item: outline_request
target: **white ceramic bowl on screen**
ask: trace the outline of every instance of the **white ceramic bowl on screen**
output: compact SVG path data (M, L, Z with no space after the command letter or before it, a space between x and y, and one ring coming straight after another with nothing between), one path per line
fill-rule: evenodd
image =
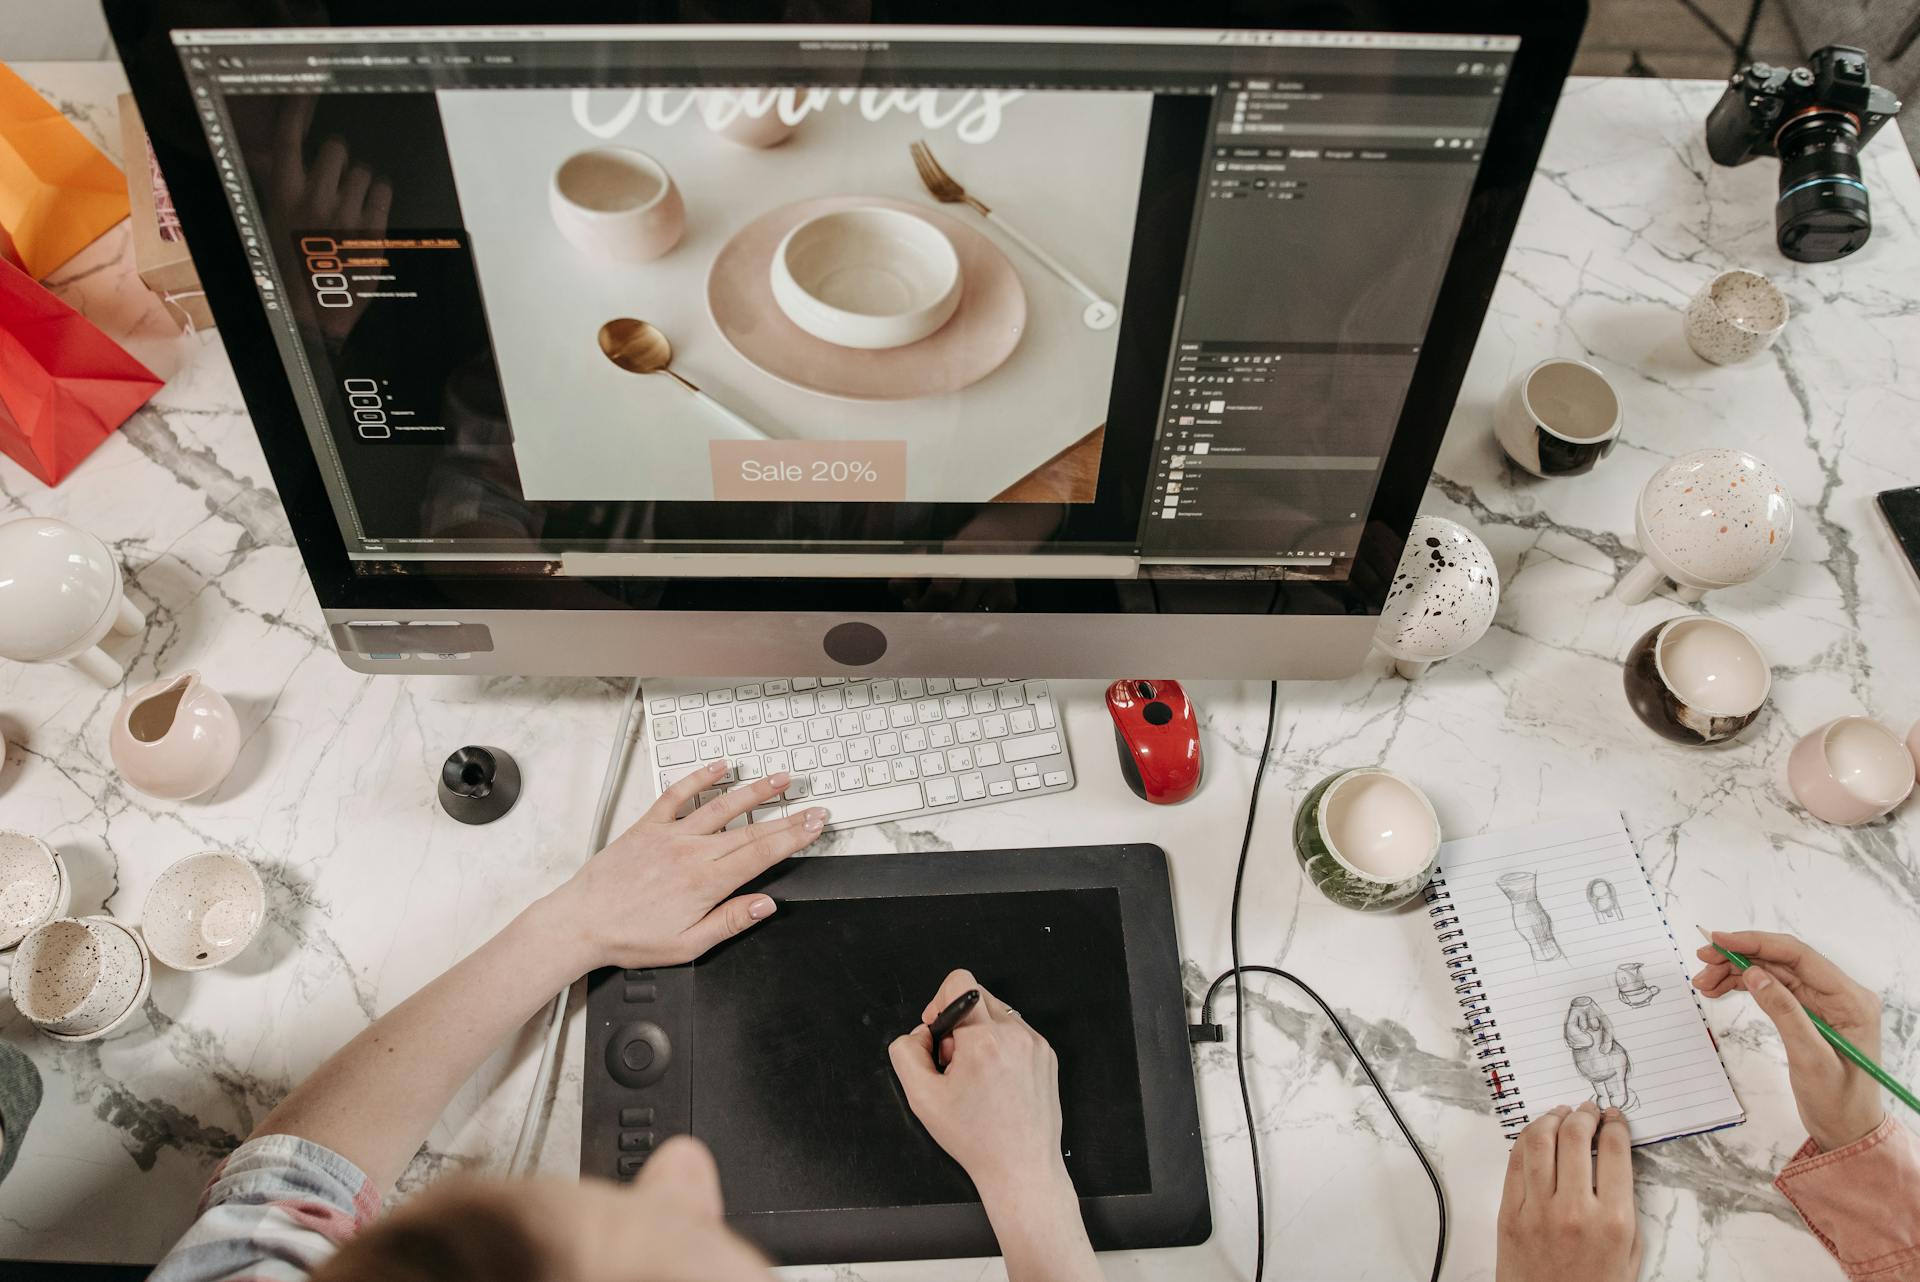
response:
M151 983L151 959L138 933L121 922L101 915L82 919L62 918L47 922L31 932L16 951L9 978L13 1000L20 1013L44 1033L80 1040L101 1036L119 1026L140 1003Z
M898 209L862 206L819 214L791 229L776 249L770 268L772 294L781 311L804 331L829 343L860 349L888 349L908 345L930 335L951 319L963 290L958 256L947 236L925 219Z
M70 906L73 888L62 858L46 842L30 834L0 830L0 950L10 949L21 942L31 931L46 922L65 915Z
M248 860L226 852L212 851L186 857L165 869L146 896L140 928L155 959L172 968L186 971L203 970L222 965L238 955L255 936L265 915L264 887L256 870Z

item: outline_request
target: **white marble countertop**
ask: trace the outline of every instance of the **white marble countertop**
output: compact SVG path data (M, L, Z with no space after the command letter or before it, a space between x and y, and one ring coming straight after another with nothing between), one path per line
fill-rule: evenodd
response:
M1865 710L1904 728L1920 711L1920 602L1869 509L1876 488L1920 482L1920 179L1891 135L1866 153L1877 227L1869 247L1841 265L1794 266L1772 247L1773 165L1715 169L1700 138L1713 84L1583 80L1570 84L1476 352L1425 508L1476 527L1495 552L1506 591L1493 629L1475 649L1408 684L1376 657L1347 682L1284 684L1246 903L1246 957L1301 972L1351 1021L1440 1169L1452 1203L1448 1279L1490 1279L1503 1144L1421 910L1364 916L1333 907L1302 880L1287 837L1293 806L1333 768L1380 762L1421 782L1453 836L1611 805L1624 808L1675 920L1768 926L1805 934L1886 997L1891 1072L1920 1078L1920 973L1910 949L1920 898L1919 804L1855 831L1811 822L1785 789L1784 760L1794 738L1830 716ZM2 1007L0 1035L26 1048L47 1076L47 1098L0 1202L0 1256L151 1261L182 1231L208 1169L324 1055L470 948L578 863L621 690L614 681L359 677L334 658L216 335L175 336L129 270L124 227L59 271L54 284L172 382L57 490L0 459L0 516L62 515L109 540L153 626L120 650L135 683L193 666L232 698L250 733L238 770L208 799L157 804L123 786L106 759L107 722L120 699L64 669L0 664L0 826L37 831L67 854L79 886L74 908L135 916L156 872L185 853L222 846L259 860L269 882L271 924L235 965L194 976L160 970L142 1022L103 1043L56 1046ZM1706 608L1751 630L1774 663L1773 704L1745 737L1718 751L1689 751L1652 737L1621 697L1618 658L1646 627L1689 609L1666 597L1624 608L1607 593L1632 560L1632 496L1662 459L1705 445L1747 445L1780 470L1800 510L1786 561L1759 583L1711 595ZM1254 1103L1266 1154L1274 1277L1424 1277L1433 1237L1431 1197L1417 1166L1319 1015L1277 985L1249 1001ZM1198 683L1209 775L1194 801L1166 811L1135 802L1113 768L1095 684L1063 685L1081 782L1075 792L837 838L836 850L1157 841L1171 856L1189 992L1227 965L1227 895L1265 708L1264 684ZM1750 1120L1738 1129L1640 1150L1636 1163L1650 1277L1724 1279L1838 1277L1769 1178L1801 1140L1772 1029L1741 999L1708 1008ZM1623 446L1589 478L1547 483L1516 477L1492 444L1489 409L1509 375L1552 353L1583 355L1617 379L1627 408ZM1198 1055L1216 1233L1205 1247L1107 1258L1109 1278L1246 1277L1252 1263L1251 1185L1229 1045ZM1678 309L1702 280L1739 263L1784 283L1795 317L1773 354L1741 370L1704 366L1682 343ZM511 1143L533 1043L527 1034L464 1090L408 1176L410 1187L449 1167L497 1168ZM437 813L433 775L448 750L475 741L509 747L527 777L523 802L495 826L468 830ZM20 69L117 156L114 65L45 63ZM932 1262L795 1271L806 1278L960 1280L999 1276L998 1264ZM543 1159L570 1170L578 1141L578 1032ZM617 813L631 817L642 797L636 772Z

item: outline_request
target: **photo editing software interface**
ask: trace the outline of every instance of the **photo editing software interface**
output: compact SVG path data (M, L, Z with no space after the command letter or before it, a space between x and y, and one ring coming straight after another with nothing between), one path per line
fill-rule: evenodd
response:
M580 553L925 551L1113 556L1143 574L1344 578L1353 562L1518 40L1484 35L1161 29L668 27L175 30L174 41L343 541L359 573L554 572Z

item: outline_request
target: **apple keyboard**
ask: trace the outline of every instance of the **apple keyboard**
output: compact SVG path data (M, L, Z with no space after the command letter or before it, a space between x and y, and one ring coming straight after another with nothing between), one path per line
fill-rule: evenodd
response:
M645 738L660 791L712 760L725 758L731 766L721 785L700 794L701 804L731 788L783 771L793 778L783 800L757 809L735 823L763 820L815 805L826 809L832 829L894 821L1072 789L1075 781L1061 718L1047 681L1010 678L785 678L716 685L699 682L649 682L644 685Z

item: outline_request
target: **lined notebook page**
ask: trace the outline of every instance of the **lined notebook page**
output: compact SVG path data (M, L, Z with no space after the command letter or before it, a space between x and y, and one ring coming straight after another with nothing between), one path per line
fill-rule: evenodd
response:
M1745 1119L1688 982L1692 970L1669 930L1619 813L1605 812L1508 832L1460 839L1443 845L1439 866L1492 1018L1526 1117L1590 1099L1624 1108L1636 1146L1723 1126Z

